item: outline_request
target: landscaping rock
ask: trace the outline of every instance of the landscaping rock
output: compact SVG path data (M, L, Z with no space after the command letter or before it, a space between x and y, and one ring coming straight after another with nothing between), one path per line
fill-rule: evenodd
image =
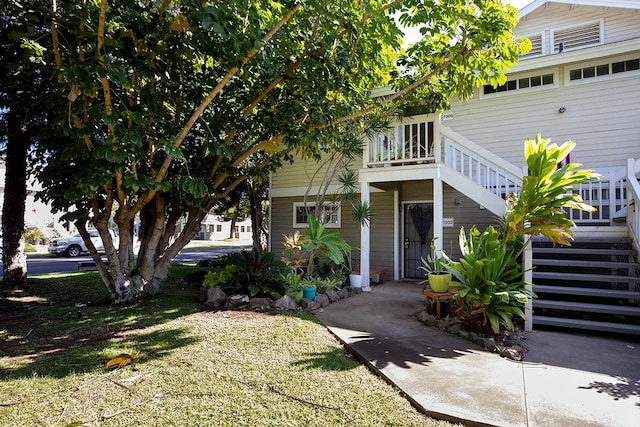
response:
M219 288L215 287L216 288L209 288L207 291L207 297L205 302L205 306L209 308L220 308L224 306L227 302L228 298L226 294Z
M458 335L460 333L461 329L461 327L459 323L454 323L449 327L447 328L447 332L454 335Z
M439 329L446 330L452 325L451 321L447 319L441 319L437 321L437 326Z
M471 335L471 341L476 344L482 346L484 346L484 338L481 337L475 333L472 332Z
M273 305L277 309L294 311L298 309L298 306L294 299L288 295L284 295L284 296L275 301Z
M236 307L248 304L250 302L248 295L235 294L230 296L228 301L230 306L235 307Z
M434 326L436 325L438 321L435 316L434 316L423 310L424 311L420 311L417 315L418 320L419 320L428 326Z
M300 303L302 308L305 312L310 312L317 309L321 308L321 304L315 301L304 298L303 298Z
M344 288L337 291L337 293L340 299L348 298L350 296L349 294L349 290L346 288Z
M495 339L492 337L488 337L490 338L485 338L483 341L483 345L485 348L486 349L490 351L495 351L497 348Z
M269 298L252 298L250 301L250 307L254 309L263 310L268 310L272 308L273 306L273 301Z
M499 354L503 357L513 360L517 361L521 361L523 357L523 352L518 351L516 348L512 347L503 347L499 349Z
M460 330L457 334L459 336L464 339L469 340L470 340L470 334L469 332L464 330Z
M316 294L315 301L321 305L321 307L325 307L329 305L330 304L330 300L328 296L325 294Z
M336 302L340 300L341 299L337 292L333 290L327 290L325 294L328 298L331 303Z

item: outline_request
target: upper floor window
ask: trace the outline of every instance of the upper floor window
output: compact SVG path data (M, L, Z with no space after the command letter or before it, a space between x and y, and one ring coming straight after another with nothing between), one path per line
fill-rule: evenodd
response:
M586 83L601 80L640 75L640 57L631 55L625 57L621 57L602 63L587 63L573 67L567 67L567 72L568 85L573 84Z
M552 53L556 53L599 45L604 43L604 19L594 21L557 29L552 29L550 33Z
M293 204L293 228L302 228L306 226L308 215L315 215L319 223L323 224L328 228L341 228L341 207L340 203L326 203L321 206L318 213L316 213L316 203L306 203L301 202Z
M491 85L484 85L481 95L488 96L507 92L512 93L519 92L523 90L530 90L543 87L549 88L552 87L557 87L556 77L554 72L547 73L531 75L508 79L506 83L495 88Z

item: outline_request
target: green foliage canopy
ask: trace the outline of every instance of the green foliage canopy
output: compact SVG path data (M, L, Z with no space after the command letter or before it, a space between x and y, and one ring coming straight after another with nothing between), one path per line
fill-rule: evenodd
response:
M209 2L200 0L126 1L86 0L53 2L50 17L51 37L41 59L54 68L59 78L54 88L69 101L51 117L51 139L40 148L47 165L42 172L43 198L82 226L91 217L105 240L110 240L107 228L112 218L119 229L119 252L107 241L104 246L112 268L107 270L94 252L102 277L117 302L128 300L134 288L153 294L164 279L171 260L195 234L205 213L250 176L276 169L296 151L314 157L340 149L341 136L364 131L370 123L417 99L427 100L432 110L445 107L452 95L469 96L474 88L489 81L497 85L505 81L504 73L530 45L526 40L515 40L511 32L517 21L516 10L495 0L389 1L308 0L300 2L270 0ZM406 51L401 47L401 31L391 16L398 12L403 25L420 27L424 38ZM140 215L143 229L140 254L133 263L131 229L135 216ZM369 89L390 84L398 90L394 95L372 100ZM176 220L186 215L185 229L174 240Z

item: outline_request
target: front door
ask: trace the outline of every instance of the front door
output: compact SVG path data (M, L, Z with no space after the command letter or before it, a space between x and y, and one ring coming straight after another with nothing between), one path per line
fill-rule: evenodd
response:
M425 273L417 268L422 265L421 258L429 254L433 232L432 228L433 222L433 203L417 203L413 204L406 204L404 210L404 278L423 278Z

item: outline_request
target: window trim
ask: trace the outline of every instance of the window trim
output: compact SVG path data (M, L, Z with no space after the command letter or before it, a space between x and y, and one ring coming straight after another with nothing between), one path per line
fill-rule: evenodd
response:
M564 52L574 51L591 47L603 45L605 41L604 38L604 18L597 19L570 25L561 27L553 28L549 30L549 54L558 54ZM555 33L561 31L569 30L573 28L585 27L594 23L598 23L599 27L599 42L580 46L571 48L566 48L561 52L555 51Z
M601 59L576 63L571 66L566 65L564 71L565 87L589 84L618 79L635 77L640 76L640 70L624 71L626 72L614 73L610 72L610 74L574 80L570 80L570 73L575 70L593 67L597 67L603 65L610 65L614 63L639 59L640 57L637 53L635 54L629 54L612 57L605 60Z
M541 77L545 75L552 74L554 83L550 84L524 88L518 88L514 90L510 90L485 94L484 89L484 85L479 88L479 99L491 99L506 96L510 96L530 94L534 92L560 88L559 79L559 68L548 69L538 70L531 72L507 76L507 81L517 81L521 79L535 77Z
M328 206L337 206L337 210L332 215L337 215L337 222L325 224L325 228L341 228L341 202L330 202L323 205ZM296 222L297 218L297 208L301 207L304 208L306 204L303 202L294 202L292 209L292 220L293 228L303 228L307 227L307 222L301 223ZM316 204L315 202L307 202L306 206L315 208Z

